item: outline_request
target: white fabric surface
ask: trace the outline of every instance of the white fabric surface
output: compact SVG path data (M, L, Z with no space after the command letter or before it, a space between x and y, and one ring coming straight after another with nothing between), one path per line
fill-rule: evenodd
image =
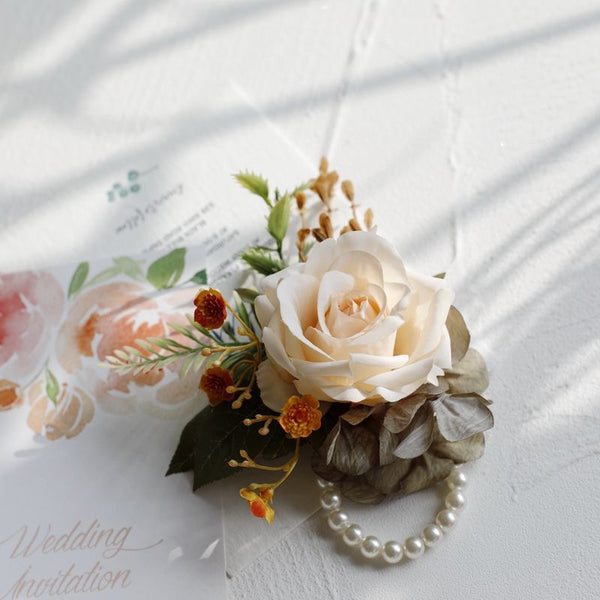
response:
M239 168L249 165L253 148L262 158L251 165L268 173L270 148L265 148L254 119L214 97L216 83L226 77L314 165L325 151L343 176L351 177L364 204L373 206L381 228L414 266L434 272L447 271L478 347L489 361L496 422L485 457L470 469L469 506L453 534L419 562L384 570L351 557L327 534L319 516L314 517L229 581L229 597L301 600L308 598L452 598L595 598L600 584L600 528L596 513L600 484L599 376L600 218L598 151L600 140L600 9L590 0L434 1L430 3L374 0L160 2L91 0L44 3L10 0L0 5L0 151L1 269L67 261L94 241L93 233L41 250L27 231L83 182L104 191L107 178L141 154L165 154L175 162L209 131L217 144L223 136L240 142ZM432 511L433 496L427 494L379 507L359 518L381 534L404 536L422 526ZM228 175L214 165L215 191L225 193Z

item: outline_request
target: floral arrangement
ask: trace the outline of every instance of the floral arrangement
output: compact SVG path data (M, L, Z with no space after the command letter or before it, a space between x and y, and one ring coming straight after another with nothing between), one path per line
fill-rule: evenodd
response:
M409 494L447 478L455 465L479 458L484 452L484 432L494 425L489 401L482 396L489 382L484 359L470 345L470 335L460 312L452 305L454 294L442 275L428 276L408 269L392 245L376 233L370 208L360 215L351 181L342 181L337 195L338 176L323 158L317 178L287 193L270 193L267 180L250 172L236 175L237 182L264 201L267 212L267 228L272 243L248 248L240 257L255 274L256 286L237 289L231 303L217 290L204 285L197 294L187 324L172 323L170 336L139 340L108 357L106 362L120 374L142 374L177 363L183 378L197 371L200 390L208 397L208 405L185 426L167 474L193 470L195 489L244 469L254 469L277 478L273 481L253 482L239 491L254 516L273 522L275 492L293 472L305 442L313 447L312 467L318 476L339 486L342 493L356 502L376 503L391 495ZM297 260L287 258L287 236L293 208L298 211L300 227L294 238ZM343 213L337 203L347 203L348 219L338 228L333 221Z

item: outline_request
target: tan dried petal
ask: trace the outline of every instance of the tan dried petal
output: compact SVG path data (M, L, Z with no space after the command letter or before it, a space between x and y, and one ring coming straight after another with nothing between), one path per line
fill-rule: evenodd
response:
M371 208L368 208L365 212L364 218L365 224L366 229L369 230L373 228L374 222L374 214Z
M350 220L348 224L350 228L354 231L359 231L362 229L357 219L354 218L350 219Z
M342 191L346 197L350 202L353 202L354 198L354 188L352 182L348 180L344 180L341 184L341 187Z
M332 238L334 234L334 230L329 215L326 213L320 213L319 218L319 223L321 230L325 232L325 233L328 238Z

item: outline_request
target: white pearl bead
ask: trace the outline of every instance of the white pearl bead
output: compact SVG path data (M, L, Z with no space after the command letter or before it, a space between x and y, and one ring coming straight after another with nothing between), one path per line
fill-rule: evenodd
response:
M343 535L343 540L347 545L352 547L360 545L364 540L362 528L357 524L351 524L344 530Z
M455 525L456 521L456 514L453 510L449 509L444 509L437 514L436 519L436 524L440 527L443 532L447 532L449 530Z
M334 510L329 514L328 519L328 523L330 528L335 531L340 531L344 530L347 526L348 522L348 515L344 512L340 510Z
M390 564L394 564L400 562L403 556L403 549L402 545L398 542L393 540L387 542L384 546L382 552L383 557L386 562Z
M322 492L320 501L323 508L327 510L338 509L341 505L341 497L335 490L330 488L331 489L326 489Z
M362 541L360 550L363 556L367 558L373 558L377 556L381 551L382 547L381 543L377 537L373 536L368 536Z
M466 500L459 487L451 491L446 495L445 502L445 506L448 508L456 511L461 509L464 507Z
M404 545L404 553L407 558L411 559L415 559L423 555L425 548L424 542L421 538L417 536L413 536L406 539Z
M422 536L424 542L427 547L432 547L436 545L443 536L442 530L438 526L434 524L429 524L423 529Z
M447 478L447 483L448 487L452 490L458 488L462 488L466 487L467 483L467 478L463 472L459 468L454 468L450 474Z
M317 478L316 480L318 488L325 489L333 487L333 483L328 481L321 478Z

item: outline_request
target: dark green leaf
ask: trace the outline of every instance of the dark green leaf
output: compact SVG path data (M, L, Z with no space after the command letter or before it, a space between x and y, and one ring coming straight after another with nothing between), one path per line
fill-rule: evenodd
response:
M173 250L164 256L158 259L149 266L147 273L147 280L157 289L162 289L169 288L175 285L180 278L184 270L186 249L184 248L178 248Z
M268 197L269 193L268 184L267 180L256 174L248 172L249 173L240 173L233 175L240 185L254 194L262 198L270 207L271 203Z
M379 440L377 435L365 427L354 427L345 422L340 420L339 427L335 427L330 434L333 439L327 450L330 466L350 475L360 475L379 464Z
M269 275L280 271L286 266L280 261L272 258L263 251L255 248L249 248L241 257L252 269L263 275Z
M271 456L275 456L287 449L285 443L277 443L286 437L281 427L272 427L269 435L263 436L258 433L259 426L247 426L242 423L245 418L252 418L260 410L261 404L256 393L252 399L245 402L240 409L233 409L229 403L222 403L215 407L207 406L186 425L181 435L180 441L166 475L189 470L194 472L194 489L231 475L237 470L227 465L230 459L240 459L239 451L245 449L252 458L256 458L268 448Z
M78 264L72 277L68 289L68 296L69 298L79 291L85 282L86 279L89 272L89 262L82 262Z
M383 423L386 429L393 433L398 433L406 429L414 417L418 409L424 404L427 399L427 394L417 393L392 404L387 411Z
M444 272L442 272L435 275L434 276L435 278L444 279L445 279L446 273Z
M380 492L384 494L388 494L400 491L402 482L410 470L412 463L411 459L406 459L394 458L394 460L388 464L371 470L364 476L368 482Z
M435 441L430 448L430 453L434 454L439 457L448 458L459 464L475 460L479 458L483 455L485 448L485 438L483 433L477 433L471 437L457 442L450 442L446 441L439 435L439 441Z
M193 275L193 277L189 280L199 285L206 285L208 281L207 278L207 273L206 269L202 269Z

